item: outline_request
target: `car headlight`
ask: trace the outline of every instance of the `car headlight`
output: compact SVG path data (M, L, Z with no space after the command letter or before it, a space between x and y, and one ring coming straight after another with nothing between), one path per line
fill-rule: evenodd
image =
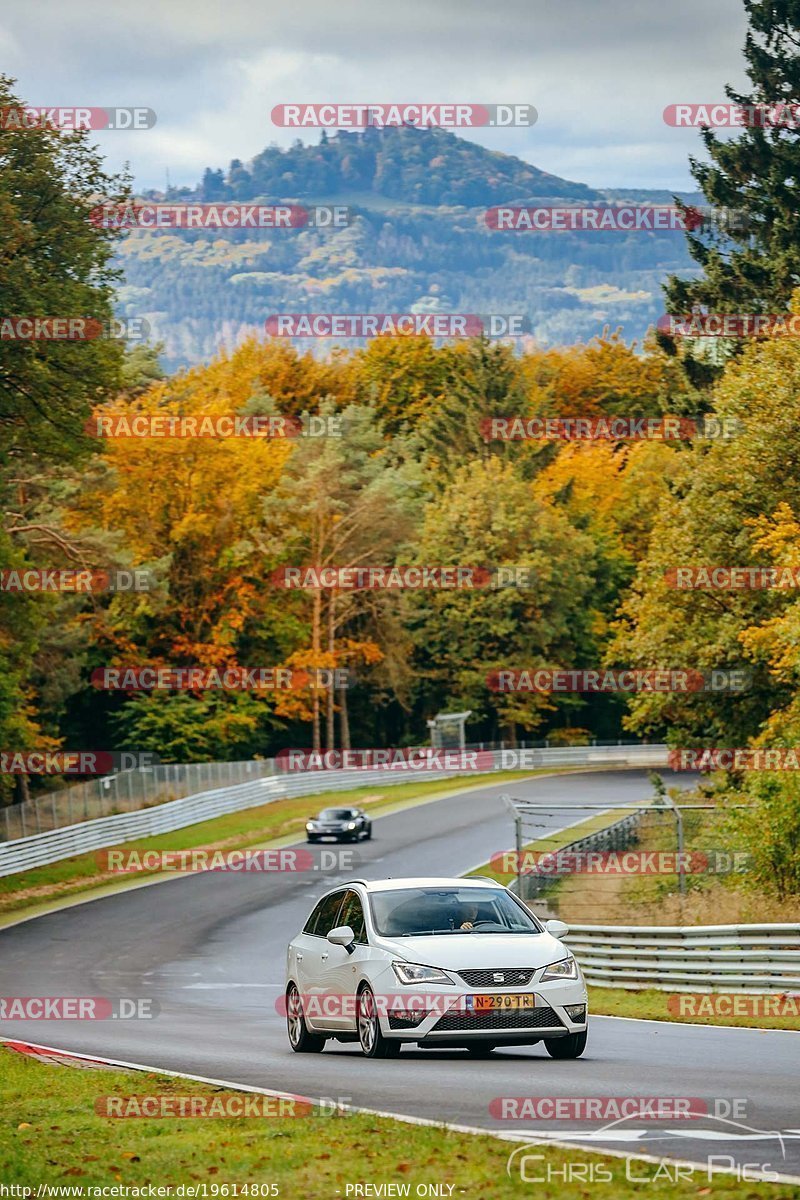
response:
M356 827L356 822L351 822L347 824L347 829L351 831L355 830L357 826Z
M422 965L399 962L393 962L392 967L397 978L402 984L431 983L442 983L455 984L454 980L442 970Z
M307 831L313 830L316 827L314 822L308 821L310 822L307 822L305 827Z
M541 977L540 982L544 982L553 980L578 979L578 971L576 959L572 956L555 962L546 967Z

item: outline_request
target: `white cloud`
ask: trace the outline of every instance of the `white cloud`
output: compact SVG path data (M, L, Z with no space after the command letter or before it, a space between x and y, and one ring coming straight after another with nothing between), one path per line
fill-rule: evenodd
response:
M664 126L661 112L669 102L718 100L726 82L742 83L743 10L731 0L674 0L668 5L635 5L623 0L500 0L493 8L478 0L406 0L401 7L369 0L305 0L291 5L280 0L142 0L133 5L114 5L105 0L40 0L8 9L0 27L0 46L7 43L6 63L19 74L21 94L33 104L145 105L158 112L158 123L152 131L108 133L97 138L113 169L130 160L138 186L162 186L167 167L174 183L194 184L205 166L226 166L232 157L248 160L272 140L287 145L297 133L272 127L268 114L277 102L336 100L523 102L535 104L541 117L535 128L470 134L486 146L517 154L545 170L599 186L689 187L687 153L701 153L697 134ZM314 142L319 134L310 130L303 138Z

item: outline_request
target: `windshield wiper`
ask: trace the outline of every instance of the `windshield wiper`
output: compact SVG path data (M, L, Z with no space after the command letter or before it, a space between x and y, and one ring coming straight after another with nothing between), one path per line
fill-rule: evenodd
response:
M398 938L405 937L430 936L440 936L452 934L460 934L472 932L471 930L453 929L442 929L440 930L424 930L410 931L398 934L383 934L381 936Z
M537 934L541 931L534 929L493 929L489 930L479 929L459 932L470 932L478 934L503 934L501 935L515 934L524 935Z

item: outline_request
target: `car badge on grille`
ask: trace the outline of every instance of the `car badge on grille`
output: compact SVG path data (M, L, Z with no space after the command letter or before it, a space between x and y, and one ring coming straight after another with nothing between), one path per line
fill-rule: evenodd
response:
M493 981L501 983L505 981L505 976L503 973L495 972L493 975Z

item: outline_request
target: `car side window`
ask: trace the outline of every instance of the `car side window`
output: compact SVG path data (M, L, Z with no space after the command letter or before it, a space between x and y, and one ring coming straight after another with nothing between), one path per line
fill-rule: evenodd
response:
M363 907L360 897L355 891L350 890L346 894L345 900L337 923L342 926L350 926L354 932L356 944L367 944L367 940Z
M322 899L313 911L303 930L304 933L322 937L326 936L328 932L339 924L337 917L345 893L341 890Z

